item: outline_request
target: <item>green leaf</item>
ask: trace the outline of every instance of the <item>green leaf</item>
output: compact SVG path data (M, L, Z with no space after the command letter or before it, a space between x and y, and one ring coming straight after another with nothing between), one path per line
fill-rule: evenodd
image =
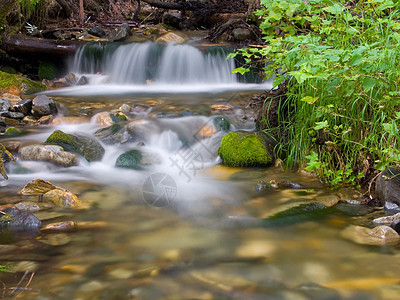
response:
M251 71L247 68L243 67L239 67L235 69L231 72L234 73L238 73L242 75L243 75L248 72Z
M303 97L300 101L307 102L309 104L314 104L318 99L318 97L305 96L307 97Z
M309 160L305 169L305 170L310 171L312 171L320 169L321 165L321 162L319 161L318 154L314 151L312 151L310 155L304 157Z
M334 5L327 7L323 8L323 10L328 12L334 15L338 15L339 14L343 11L344 11L345 7L342 5L338 3L335 3Z
M317 131L328 127L328 121L322 121L320 122L315 122L315 126L313 128L314 130L318 130Z
M349 61L349 65L351 66L355 66L360 65L363 61L362 56L360 54L357 54L353 55Z
M296 81L300 84L301 84L308 79L313 78L314 76L310 74L305 73L300 71L291 71L293 72L289 72L289 74L295 77Z

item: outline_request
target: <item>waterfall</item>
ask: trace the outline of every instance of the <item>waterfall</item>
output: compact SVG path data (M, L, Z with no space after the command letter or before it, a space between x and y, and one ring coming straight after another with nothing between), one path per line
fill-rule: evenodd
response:
M233 59L225 60L228 53L223 47L213 47L205 52L203 52L193 46L185 44L173 44L163 45L155 43L148 42L144 43L114 44L105 45L99 44L87 44L82 46L76 53L72 66L72 72L80 74L102 74L107 75L110 83L115 84L144 84L148 83L157 84L228 84L238 82L237 75L231 72L236 67Z

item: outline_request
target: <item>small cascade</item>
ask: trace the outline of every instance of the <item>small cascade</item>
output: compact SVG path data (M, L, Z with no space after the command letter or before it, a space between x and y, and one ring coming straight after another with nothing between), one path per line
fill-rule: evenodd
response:
M177 84L181 85L194 84L230 84L238 82L237 75L231 73L235 66L233 59L225 60L228 53L223 47L212 47L204 53L195 47L185 44L172 44L164 45L148 42L144 43L114 44L107 45L97 44L87 44L81 47L76 54L71 68L73 73L84 74L100 74L107 75L109 83L114 84L131 84L140 85L152 83L157 84Z

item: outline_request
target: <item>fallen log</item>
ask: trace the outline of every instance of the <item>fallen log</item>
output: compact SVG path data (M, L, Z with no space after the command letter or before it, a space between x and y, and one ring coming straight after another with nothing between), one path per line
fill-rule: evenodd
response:
M40 38L32 37L24 35L17 34L17 35L2 36L2 40L0 47L10 55L16 57L24 58L25 59L38 58L42 57L46 60L64 58L74 54L78 48L82 43L82 41L60 40L55 40Z

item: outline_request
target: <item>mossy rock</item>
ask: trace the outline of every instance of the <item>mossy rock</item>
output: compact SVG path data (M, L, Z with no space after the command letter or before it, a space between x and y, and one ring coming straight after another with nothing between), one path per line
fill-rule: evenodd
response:
M141 161L142 159L142 152L138 150L131 150L129 151L124 153L119 156L116 161L115 166L115 167L119 168L123 168L134 169L138 170L142 169Z
M90 138L86 136L78 134L71 135L63 132L59 130L56 130L49 136L45 142L47 144L52 144L61 146L64 150L76 153L83 156L89 162L93 161L97 161L101 160L105 152L104 148L97 141Z
M42 63L39 65L38 76L41 79L46 79L51 80L55 78L57 74L57 70L56 66L52 63Z
M232 132L223 137L218 153L225 165L235 167L263 167L271 165L274 159L272 154L273 144L265 134L261 132L260 133L238 132Z
M4 136L10 137L14 137L18 136L23 135L24 132L20 129L15 127L8 127L5 131Z
M20 75L15 74L11 74L0 71L0 92L6 92L13 89L17 89L21 94L30 94L43 91L47 88L42 83L36 82L26 78Z
M230 122L224 117L219 116L221 117L216 117L213 119L213 123L215 127L218 131L228 131L230 128Z
M154 154L140 151L140 150L135 149L126 152L120 155L117 159L115 165L115 167L120 168L125 168L137 170L140 170L148 166L156 164L160 162L159 158Z

